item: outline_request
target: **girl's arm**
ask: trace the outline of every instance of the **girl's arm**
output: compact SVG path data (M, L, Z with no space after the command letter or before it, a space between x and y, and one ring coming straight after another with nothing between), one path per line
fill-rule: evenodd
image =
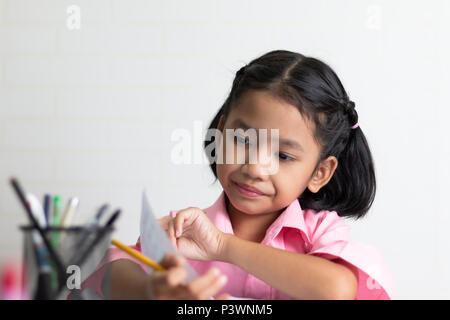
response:
M351 270L349 265L345 266L345 262L341 260L337 263L318 257L296 253L241 239L233 235L225 234L222 249L219 257L221 261L232 263L265 282L271 286L295 299L354 299L357 291L357 278Z
M348 264L341 260L333 262L326 259L309 255L290 252L265 245L241 239L233 235L225 234L218 230L200 208L190 208L179 211L175 218L165 220L161 222L175 246L186 256L191 259L204 260L217 260L234 264L244 270L267 283L282 292L296 299L354 299L357 291L357 281L356 270Z

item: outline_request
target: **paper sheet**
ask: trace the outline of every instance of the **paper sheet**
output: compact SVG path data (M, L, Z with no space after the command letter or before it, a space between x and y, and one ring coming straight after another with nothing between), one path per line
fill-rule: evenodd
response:
M170 240L160 225L155 216L151 207L145 189L142 196L142 206L140 224L140 240L142 253L146 256L157 262L160 262L166 253L177 253L177 250L173 246ZM185 267L188 275L186 281L189 282L195 278L197 274L193 268L187 263L186 263ZM153 271L151 268L147 267L149 274Z

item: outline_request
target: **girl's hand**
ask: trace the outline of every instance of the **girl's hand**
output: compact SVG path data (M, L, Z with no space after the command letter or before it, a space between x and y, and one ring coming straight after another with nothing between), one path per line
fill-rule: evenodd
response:
M213 224L202 210L194 207L192 207L179 211L175 218L166 217L159 220L163 228L167 233L174 246L185 256L190 259L199 260L220 260L221 253L224 246L224 234L219 230Z
M186 262L183 258L174 254L167 254L160 264L169 270L165 271L156 271L149 276L146 285L145 291L148 299L157 299L161 300L176 299L208 299L216 294L223 286L227 280L226 276L221 274L217 268L212 268L205 274L195 279L188 284L185 281L187 274L182 265ZM215 299L228 299L231 295L223 294Z

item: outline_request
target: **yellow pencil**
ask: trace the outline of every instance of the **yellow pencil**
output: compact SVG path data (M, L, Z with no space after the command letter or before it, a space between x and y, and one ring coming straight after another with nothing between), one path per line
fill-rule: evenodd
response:
M154 269L159 271L166 270L164 267L145 256L138 251L133 249L122 243L117 240L113 239L111 243L116 246L120 249L129 254L150 267Z

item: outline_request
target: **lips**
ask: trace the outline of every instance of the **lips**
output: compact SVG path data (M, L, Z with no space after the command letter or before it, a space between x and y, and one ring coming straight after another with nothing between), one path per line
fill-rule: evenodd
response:
M259 196L265 195L265 193L258 189L249 185L240 183L234 182L238 188L240 192L248 196L254 197Z

